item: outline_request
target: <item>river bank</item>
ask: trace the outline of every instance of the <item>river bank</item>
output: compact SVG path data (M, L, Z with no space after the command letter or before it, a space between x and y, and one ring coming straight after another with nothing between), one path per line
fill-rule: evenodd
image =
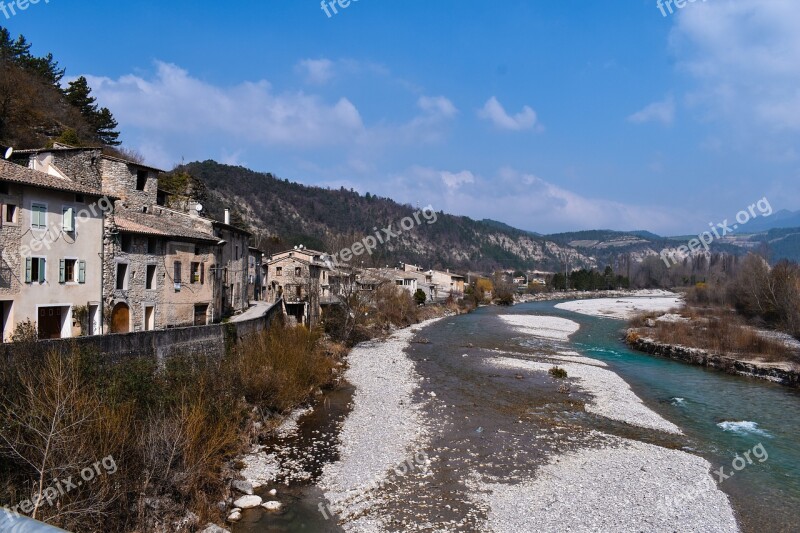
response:
M688 499L684 496L699 484L711 486L710 462L678 449L683 438L679 428L649 409L623 381L600 361L569 350L569 339L577 327L546 316L509 312L509 308L483 308L481 316L435 319L381 341L360 345L351 353L346 377L355 387L352 411L341 427L337 460L325 466L318 485L329 503L318 511L337 518L343 531L532 531L559 531L568 526L574 531L668 528L691 531L737 531L735 518L725 495L714 487ZM553 378L547 371L557 364L568 371L566 381ZM551 494L559 505L548 504L541 494Z

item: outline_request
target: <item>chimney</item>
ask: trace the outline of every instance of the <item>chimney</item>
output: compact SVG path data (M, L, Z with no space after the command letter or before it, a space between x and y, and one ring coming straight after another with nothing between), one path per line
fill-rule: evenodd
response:
M228 225L230 225L230 209L226 208L224 211L224 223Z

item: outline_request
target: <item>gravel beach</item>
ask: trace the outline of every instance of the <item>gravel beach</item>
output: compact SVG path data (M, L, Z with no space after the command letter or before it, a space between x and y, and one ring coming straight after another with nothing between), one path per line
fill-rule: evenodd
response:
M364 343L355 347L348 356L349 368L343 377L357 389L353 399L353 410L344 423L340 434L339 461L325 466L319 484L330 504L330 509L341 517L344 529L350 531L382 531L380 519L361 517L374 503L374 488L387 478L390 471L403 464L425 445L427 432L425 421L420 412L422 405L413 401L421 379L415 371L413 362L403 353L418 330L440 319L434 319L395 333L388 340Z
M556 304L556 308L591 316L606 317L624 320L629 320L638 314L651 311L664 312L684 306L682 300L678 295L668 296L661 296L617 298L605 298L573 301Z
M716 488L711 472L711 464L704 459L684 452L601 434L604 442L601 448L588 448L558 456L538 471L535 478L518 484L477 484L475 488L490 508L487 528L495 533L544 532L628 532L632 531L663 532L729 533L739 531L736 521L726 495Z

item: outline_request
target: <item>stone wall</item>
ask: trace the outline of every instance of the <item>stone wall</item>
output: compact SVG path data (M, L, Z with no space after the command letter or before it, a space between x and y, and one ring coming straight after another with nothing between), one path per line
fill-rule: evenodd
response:
M800 371L783 368L767 363L762 363L738 360L734 358L711 353L705 350L661 343L649 338L641 336L637 330L630 329L625 340L634 349L649 354L664 357L683 362L723 371L732 374L762 379L793 387L800 387Z
M245 322L231 323L153 331L42 341L35 343L35 353L39 355L55 350L61 353L66 353L74 347L94 351L115 362L137 357L154 357L161 361L168 358L179 356L203 356L221 358L226 354L228 349L265 330L282 314L282 306L279 302L268 310L265 316ZM27 357L33 355L29 346L5 344L0 346L0 356L7 358L20 356Z
M119 161L106 158L101 158L100 163L100 170L102 177L102 189L105 194L119 198L131 208L135 209L145 206L151 206L157 204L157 193L158 181L156 172ZM147 178L144 190L137 190L137 171L146 172Z

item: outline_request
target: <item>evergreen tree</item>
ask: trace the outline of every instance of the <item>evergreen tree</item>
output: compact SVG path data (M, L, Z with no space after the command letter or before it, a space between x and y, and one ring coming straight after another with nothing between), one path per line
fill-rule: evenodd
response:
M93 129L97 138L102 144L110 146L117 146L121 144L118 138L120 134L116 129L119 125L108 108L97 108L96 99L91 94L91 89L86 78L82 76L69 83L68 87L64 92L67 101L73 106L78 109Z

